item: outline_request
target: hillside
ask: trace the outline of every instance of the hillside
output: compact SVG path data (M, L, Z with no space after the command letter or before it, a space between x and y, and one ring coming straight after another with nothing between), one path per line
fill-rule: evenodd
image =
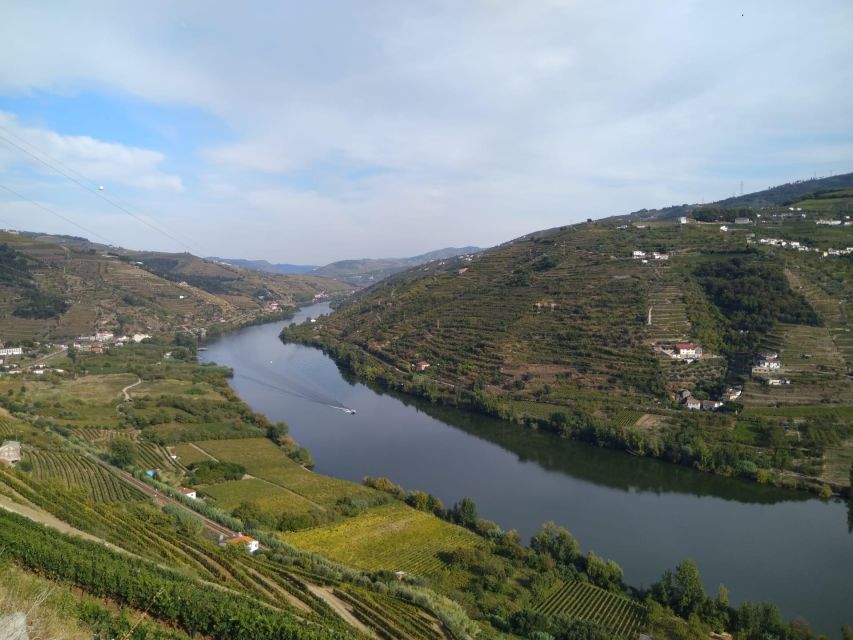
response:
M849 212L853 207L853 172L822 178L800 180L772 187L765 190L724 199L709 205L699 204L684 204L658 209L643 209L633 212L627 216L616 216L612 219L630 218L636 220L669 220L676 219L680 216L689 215L694 211L709 206L727 209L736 209L740 208L755 209L794 206L810 206ZM819 199L820 205L815 204Z
M787 206L753 212L750 224L600 221L534 233L466 259L453 259L408 270L363 291L319 323L286 330L282 337L323 347L344 367L378 383L570 436L711 471L826 492L846 492L853 453L853 348L848 311L853 293L852 227L817 223L829 215L822 203L833 195L792 213Z
M261 273L215 263L192 255L129 251L92 243L80 238L0 232L0 335L4 342L39 340L64 340L91 333L100 328L126 333L205 328L247 322L265 313L311 300L315 295L342 293L351 289L347 284L314 276L286 276Z
M431 262L479 252L481 249L474 247L464 247L460 248L446 248L407 258L361 259L338 261L315 269L312 274L339 280L360 287L368 286L389 276L413 267Z
M308 274L319 267L316 265L303 265L283 263L271 263L266 260L253 260L234 258L230 258L210 257L209 259L218 262L222 262L249 270L283 274Z

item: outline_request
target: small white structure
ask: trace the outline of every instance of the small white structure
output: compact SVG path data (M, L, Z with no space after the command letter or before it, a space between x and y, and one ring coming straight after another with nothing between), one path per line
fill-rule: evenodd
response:
M132 340L136 343L141 343L142 341L151 337L149 334L148 334L137 333L132 336Z
M180 487L180 491L182 495L193 500L197 500L197 494L195 490L190 488L184 487Z
M12 440L4 441L2 445L0 445L0 462L12 465L17 464L21 459L21 446L20 442Z
M743 225L753 223L751 219L747 217L737 217L734 222L738 225Z
M23 351L22 347L12 347L10 348L0 348L0 356L5 356L22 355Z
M683 359L697 359L701 357L703 352L701 347L692 343L677 343L674 352L676 358Z
M690 395L685 400L685 405L687 409L692 410L701 410L701 402Z
M632 253L632 257L635 259L639 259L644 258L646 257L646 253L643 251L638 250L634 250Z
M724 225L720 226L720 231L725 232L729 231L728 230L728 226Z
M220 544L224 546L226 545L235 544L244 546L249 553L253 554L259 550L259 543L256 539L238 532L237 535L224 539Z
M688 222L688 218L685 216L681 216L679 219L680 224L687 224Z
M653 256L654 260L658 260L667 261L670 259L670 254L667 253L653 252L652 256Z

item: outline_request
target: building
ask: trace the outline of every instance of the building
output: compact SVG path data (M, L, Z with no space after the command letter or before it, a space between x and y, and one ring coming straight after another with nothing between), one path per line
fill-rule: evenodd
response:
M638 250L634 250L632 253L632 257L635 259L639 259L644 258L646 257L646 253L643 251Z
M180 487L181 494L188 498L195 500L198 499L196 491L193 489L185 487Z
M684 403L687 409L692 410L701 410L701 402L691 395L686 398Z
M771 359L759 357L755 361L753 369L755 371L772 371L781 369L781 362L776 359Z
M670 256L671 255L667 253L653 252L652 256L656 260L665 260L663 261L669 260Z
M137 333L132 336L132 340L136 343L140 343L144 340L150 338L151 336L147 334Z
M419 372L423 372L424 371L431 366L430 365L429 363L425 361L421 361L415 364L415 370Z
M769 378L768 381L768 385L773 386L777 386L786 385L790 384L790 380L786 378Z
M685 216L681 216L679 219L680 224L687 224L688 222L688 218Z
M729 388L722 396L724 401L733 401L738 399L742 394L742 388L738 386Z
M0 356L6 357L16 355L23 355L23 349L20 347L12 347L10 348L4 348L0 349Z
M723 403L717 400L704 400L700 402L701 410L706 411L715 411L721 407L722 407Z
M0 449L0 462L6 463L12 465L17 464L21 459L21 444L17 441L9 440L11 441L4 441Z
M692 343L679 343L675 345L675 357L681 359L697 359L701 357L703 352L701 347Z
M223 545L231 545L235 544L244 546L249 553L253 554L259 550L259 543L256 539L238 532L237 535L224 539L220 544Z
M736 217L734 223L739 225L750 224L752 223L752 219L745 217Z

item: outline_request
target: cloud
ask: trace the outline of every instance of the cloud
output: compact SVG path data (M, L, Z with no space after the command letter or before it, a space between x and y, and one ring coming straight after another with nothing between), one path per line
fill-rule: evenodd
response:
M154 190L182 191L184 187L179 177L162 172L159 167L165 160L164 153L97 140L89 136L76 136L64 135L42 128L23 126L13 114L0 111L0 162L0 166L26 165L36 171L53 176L58 174L51 166L86 183L129 185L136 188Z
M146 207L171 212L176 224L194 229L221 255L236 242L226 227L236 214L256 236L239 242L245 255L314 262L356 255L412 254L447 244L492 244L532 230L611 213L726 196L742 180L755 188L810 175L853 169L849 113L853 112L853 48L849 36L853 5L843 0L828 0L817 8L801 2L764 0L739 8L723 3L681 2L618 3L447 1L346 3L324 0L314 3L272 3L241 8L202 2L126 4L93 3L72 11L26 3L9 8L0 27L0 93L22 95L34 90L74 94L86 90L123 93L160 105L190 106L218 118L233 135L192 148L180 179L164 173L155 150L130 149L119 165L137 166L123 176L147 175L134 186L154 188ZM81 143L63 145L87 171L108 171L110 162ZM157 188L192 184L177 202L153 197ZM268 232L281 226L289 231L278 239Z

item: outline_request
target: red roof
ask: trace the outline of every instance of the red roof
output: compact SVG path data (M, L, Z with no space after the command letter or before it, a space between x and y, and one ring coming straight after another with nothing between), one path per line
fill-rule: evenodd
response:
M195 490L190 488L182 487L181 486L180 491L184 494L195 493Z
M255 539L245 535L240 536L235 536L227 539L226 542L229 543L244 543L257 542Z
M676 349L681 350L691 350L697 348L695 347L697 346L692 343L680 343L676 344Z

